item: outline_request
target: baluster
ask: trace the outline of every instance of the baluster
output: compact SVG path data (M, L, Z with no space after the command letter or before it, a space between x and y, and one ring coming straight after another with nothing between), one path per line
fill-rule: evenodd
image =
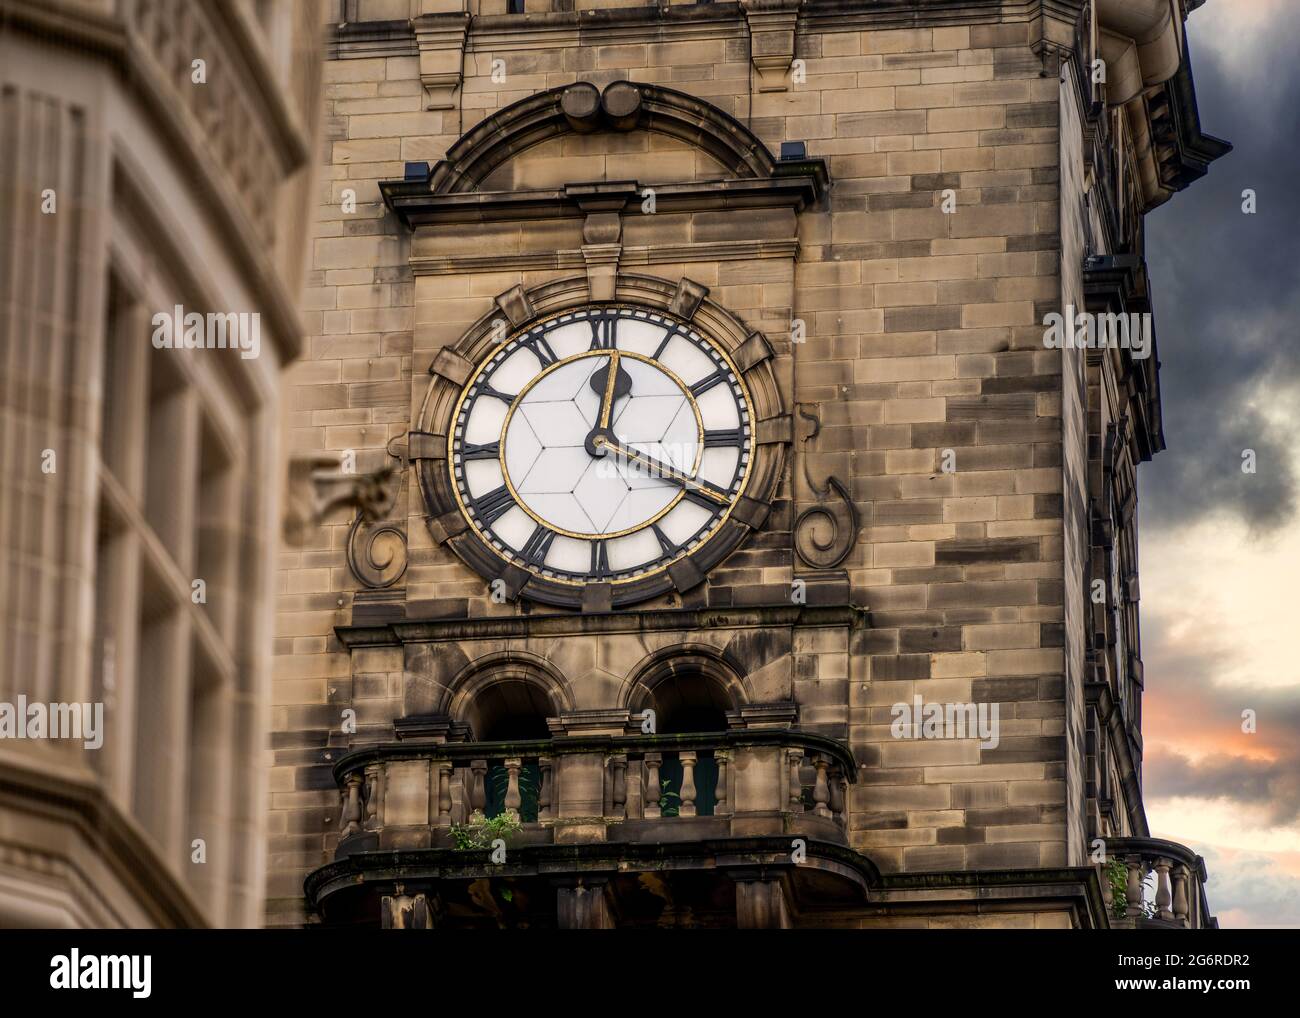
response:
M519 781L522 762L522 758L505 758L504 763L507 773L507 785L504 800L505 814L518 820L519 816L519 809L522 804L522 797L519 785Z
M840 768L836 766L831 769L829 776L830 788L830 810L836 822L842 825L845 821L845 810L846 788L847 782Z
M483 815L486 805L485 778L487 767L487 763L486 759L471 760L470 815L476 813Z
M657 819L661 817L660 799L662 790L659 774L662 757L659 752L646 752L645 757L646 779L647 784L644 796L644 814L647 819Z
M800 772L803 755L803 750L791 748L786 750L789 775L788 807L790 812L797 813L803 813L802 790Z
M1158 858L1154 865L1157 875L1155 903L1157 916L1163 920L1173 920L1173 913L1170 907L1172 900L1170 884L1170 870L1172 863L1170 859Z
M551 757L539 757L540 783L538 797L538 820L551 819L553 815L551 810L553 774Z
M1175 919L1187 925L1189 907L1188 900L1188 871L1184 865L1180 864L1173 871L1173 885L1172 908Z
M1140 916L1143 912L1142 905L1144 899L1143 878L1143 862L1139 856L1131 856L1126 860L1127 872L1127 884L1126 891L1127 903L1126 914L1130 917Z
M369 764L365 767L366 783L365 816L365 829L374 831L380 824L379 804L381 792L381 783L382 769L378 762Z
M362 778L360 773L354 771L347 775L344 796L343 810L341 818L341 825L342 836L346 837L359 833L361 829L362 812L361 797Z
M429 766L429 802L428 811L430 827L448 826L450 822L450 798L449 789L444 789L448 779L447 773L451 765L448 761L431 760Z
M437 763L437 769L439 776L439 793L437 822L438 826L450 826L452 801L451 783L454 775L454 766L452 762L444 760Z
M830 799L830 789L828 779L828 762L826 758L819 754L812 759L816 770L816 775L814 787L814 813L820 817L831 818L831 812L828 806Z
M519 820L519 807L524 805L524 798L519 789L519 770L525 765L522 757L506 757L506 773L506 815Z
M729 815L728 794L727 790L728 780L728 768L731 756L730 752L726 750L716 750L713 757L717 763L717 783L715 791L716 804L714 813L718 816Z
M694 751L682 751L679 756L683 771L679 816L692 817L697 815L696 801L697 791L694 778L694 771L698 754Z
M626 775L628 763L626 755L619 754L611 757L610 762L612 773L612 817L621 819L626 816L627 785Z

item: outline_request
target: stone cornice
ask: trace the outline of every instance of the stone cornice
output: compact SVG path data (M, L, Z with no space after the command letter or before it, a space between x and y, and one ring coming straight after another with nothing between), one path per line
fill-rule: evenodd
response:
M815 606L781 605L738 608L696 609L668 609L600 613L532 614L494 618L416 619L389 622L381 625L335 627L335 634L345 647L354 648L486 639L506 639L644 632L674 632L716 629L747 629L779 627L865 627L868 623L868 610L853 606Z
M739 240L735 241L623 246L619 264L626 266L708 261L747 261L776 258L798 258L798 241ZM411 256L410 265L415 275L462 274L495 271L554 271L581 268L586 264L580 247L546 252L527 253L514 255Z
M423 182L414 186L408 181L381 181L379 186L386 205L410 228L451 223L504 222L526 220L578 218L585 216L582 199L568 188L503 192L430 193ZM653 185L657 213L687 213L705 211L789 207L798 211L822 199L829 181L824 161L819 158L781 164L772 178L733 179ZM644 185L627 181L628 194L639 195Z
M984 870L884 874L872 895L873 900L891 907L891 912L907 912L912 905L919 910L930 910L941 896L958 909L962 902L978 903L982 910L999 907L1009 909L1029 898L1039 905L1054 898L1072 903L1082 928L1108 928L1109 923L1097 869L1093 867L1063 867L1048 869Z

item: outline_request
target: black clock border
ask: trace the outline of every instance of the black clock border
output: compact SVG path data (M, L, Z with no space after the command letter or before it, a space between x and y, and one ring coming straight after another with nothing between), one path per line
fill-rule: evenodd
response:
M684 593L702 584L713 569L766 522L791 438L790 416L782 403L771 362L774 352L764 334L751 329L738 317L707 298L708 288L683 277L676 285L655 277L620 273L615 300L591 301L585 275L554 281L525 291L518 286L497 297L495 307L475 323L456 344L442 349L430 364L431 386L419 422L423 428L411 431L409 447L425 505L430 536L488 582L501 580L508 600L523 598L551 607L596 611L640 603L673 591ZM473 528L456 501L447 455L447 437L455 426L455 411L465 386L495 349L542 320L567 311L599 307L637 307L691 323L726 353L748 389L754 442L748 484L717 531L698 547L651 574L622 581L562 582L536 574L499 554ZM510 321L507 337L499 337L502 317Z
M482 398L508 398L492 392L483 392L491 384L480 380L514 355L505 351L513 344L516 348L529 347L529 335L542 328L541 339L550 328L560 327L567 315L595 309L582 320L591 322L618 319L637 320L636 312L658 315L667 327L670 335L684 333L684 326L699 335L708 347L717 347L717 342L667 312L625 302L588 302L578 308L549 313L514 333L493 350L477 369L464 395L471 401L460 400L451 424L450 434L458 433L472 412L472 405ZM700 527L683 543L665 545L666 538L654 523L661 547L672 549L639 568L642 573L661 572L668 565L688 554L685 550L692 542L710 543L718 537L735 505L730 495L751 471L756 448L752 438L754 431L754 411L742 380L736 386L744 396L743 412L745 416L743 427L748 428L752 439L742 445L748 447L748 458L739 457L726 491L729 501L725 507L711 512L708 521ZM490 544L500 540L493 527L495 516L492 522L479 518L479 535ZM602 581L601 575L579 574L566 571L568 585ZM731 371L731 366L714 350L706 350L706 354L717 367L717 374ZM459 488L460 504L467 506L474 501L469 495L466 482L462 478L459 484L453 479L453 486ZM641 578L632 573L626 577L611 576L609 581L622 586ZM546 528L552 535L559 532L543 523L538 523L539 528ZM518 558L528 559L522 550L516 553ZM741 429L737 428L735 432L739 438ZM454 465L449 463L454 475ZM744 494L746 485L739 494Z

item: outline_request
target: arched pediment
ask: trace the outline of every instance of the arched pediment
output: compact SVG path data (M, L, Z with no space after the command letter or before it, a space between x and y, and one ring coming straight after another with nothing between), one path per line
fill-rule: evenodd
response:
M495 189L484 185L499 167L538 146L567 135L643 131L673 139L703 153L730 178L768 178L777 163L762 141L740 122L712 104L682 92L655 84L615 81L601 90L587 81L543 91L519 101L486 118L460 138L434 168L428 184L432 194L445 195Z

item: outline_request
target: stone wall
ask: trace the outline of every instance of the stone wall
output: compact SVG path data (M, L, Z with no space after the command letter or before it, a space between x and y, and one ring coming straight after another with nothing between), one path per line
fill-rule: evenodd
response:
M956 24L938 8L899 30L858 11L803 18L783 54L782 31L730 4L600 12L599 21L565 13L478 18L469 24L461 82L446 109L431 109L418 55L398 38L390 56L340 45L327 67L328 164L319 197L306 356L291 372L289 445L300 452L360 452L363 468L379 465L419 412L433 356L491 310L496 295L582 272L545 259L579 245L579 220L548 221L502 233L484 228L410 233L379 201L378 181L402 177L406 160L437 161L465 130L516 100L575 81L660 83L706 100L749 127L775 154L789 140L827 161L832 185L824 202L787 223L778 216L624 214L624 249L645 248L644 262L622 270L705 284L714 300L766 334L795 428L772 516L701 588L644 605L647 610L786 603L793 578L818 574L792 551L799 512L835 497L831 477L849 494L860 527L842 564L851 603L869 611L866 625L753 633L753 624L725 620L708 632L519 638L347 651L333 634L357 612L343 551L352 514L340 510L281 562L275 693L268 921L301 923L301 878L331 856L339 806L330 763L354 739L339 730L343 709L358 710L359 739L381 739L394 717L438 702L430 691L479 654L525 652L555 665L578 708L605 707L645 656L677 641L732 649L763 699L796 699L803 724L848 741L862 768L851 794L851 842L886 872L1051 866L1067 864L1061 354L1043 349L1042 313L1060 304L1059 81L1045 67L1031 21ZM719 168L697 151L649 132L568 136L516 156L491 184L500 189L631 178L643 186L716 177ZM409 475L393 517L405 521L408 542L407 613L527 620L545 611L492 600L482 579L431 540ZM1001 744L894 740L889 707L920 695L928 702L988 702L1000 705ZM804 342L791 342L794 319L804 323Z

